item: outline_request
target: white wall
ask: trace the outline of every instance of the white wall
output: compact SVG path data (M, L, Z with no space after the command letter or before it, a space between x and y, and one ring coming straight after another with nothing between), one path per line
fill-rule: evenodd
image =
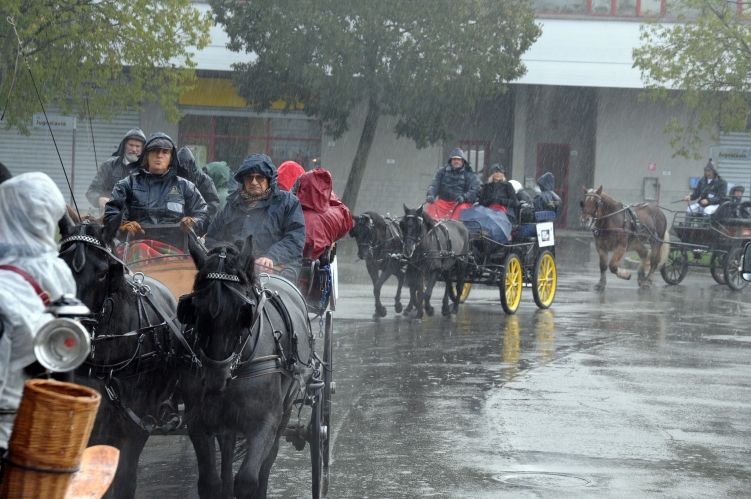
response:
M669 206L668 202L677 200L689 193L689 177L703 175L703 166L708 162L710 146L714 145L707 136L700 151L702 160L688 160L682 157L672 158L673 151L669 142L670 136L662 131L673 115L686 122L690 110L678 107L669 107L661 102L653 103L639 100L640 90L624 89L602 89L597 90L598 100L594 187L603 186L604 190L620 201L634 203L643 202L643 177L657 177L660 185L660 204ZM648 172L648 163L656 163L656 172ZM677 209L683 205L678 203L673 206Z

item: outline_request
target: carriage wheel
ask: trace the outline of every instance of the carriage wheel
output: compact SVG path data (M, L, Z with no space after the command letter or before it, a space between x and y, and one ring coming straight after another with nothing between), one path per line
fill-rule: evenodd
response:
M323 373L324 386L323 391L323 424L326 428L326 436L323 440L323 476L322 492L325 496L328 492L329 478L330 450L331 432L332 428L331 423L332 408L331 401L331 397L335 392L335 385L333 381L333 314L329 311L326 315L324 345L323 360L325 367Z
M687 257L685 250L678 249L670 251L666 262L660 270L662 276L666 283L672 285L678 285L685 277L688 270L688 264Z
M546 309L550 307L553 302L555 296L557 285L557 271L554 258L550 251L545 250L537 257L533 271L532 286L533 297L535 302L540 309Z
M728 255L725 261L724 277L727 284L733 291L739 291L743 289L748 285L747 281L743 280L741 269L743 254L743 248L734 248Z
M313 499L320 499L323 494L323 463L324 459L323 454L322 418L323 407L322 398L322 389L317 389L314 394L314 401L312 405L312 410L311 419L308 428L308 440L311 453L312 475L312 495Z
M711 274L715 281L719 284L726 284L724 275L725 261L727 254L726 252L714 251L712 255L710 263L710 268Z
M514 314L518 308L521 301L522 287L523 283L521 262L516 254L510 253L505 259L500 282L500 300L504 311L508 314Z
M461 293L460 292L459 299L459 303L465 303L470 293L471 289L471 283L465 283Z

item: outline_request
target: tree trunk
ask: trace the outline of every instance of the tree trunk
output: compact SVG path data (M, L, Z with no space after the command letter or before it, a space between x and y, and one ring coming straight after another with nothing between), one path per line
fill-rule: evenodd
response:
M380 113L378 102L375 97L371 97L369 101L367 114L360 139L343 194L342 201L348 208L354 212L370 149L373 142Z

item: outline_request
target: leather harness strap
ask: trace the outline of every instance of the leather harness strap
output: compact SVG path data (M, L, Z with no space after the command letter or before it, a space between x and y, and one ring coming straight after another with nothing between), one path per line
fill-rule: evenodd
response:
M50 306L51 302L51 296L49 292L42 289L40 285L34 280L32 276L23 270L17 267L9 265L0 265L0 270L4 270L13 272L19 275L27 281L32 287L42 301L45 306Z

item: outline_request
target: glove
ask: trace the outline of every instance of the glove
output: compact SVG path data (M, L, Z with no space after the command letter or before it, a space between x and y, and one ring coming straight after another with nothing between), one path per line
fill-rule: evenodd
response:
M434 196L429 195L426 199L426 203L430 204L434 202L435 200Z
M464 199L461 195L460 197L458 197L456 201L458 206L464 203Z
M138 222L126 222L121 225L120 230L124 232L126 231L132 236L136 235L136 233L140 233L145 234L145 231L143 230Z
M182 218L180 222L180 229L184 232L189 233L191 228L195 226L196 222L192 217L187 216L183 218Z

